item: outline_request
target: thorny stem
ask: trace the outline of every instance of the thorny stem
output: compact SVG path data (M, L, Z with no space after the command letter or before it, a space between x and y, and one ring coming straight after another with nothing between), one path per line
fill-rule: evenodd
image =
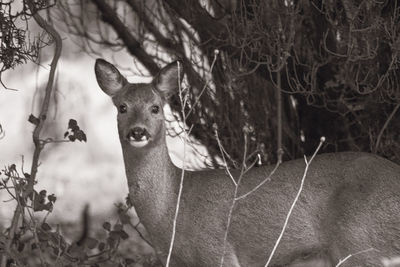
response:
M309 167L314 158L320 149L325 140L325 137L321 137L320 142L317 148L312 156L309 161L307 159L304 155L304 157L306 165L301 182L301 183L300 187L292 204L287 215L281 232L277 240L276 241L272 251L269 256L267 263L266 262L265 267L269 267L268 266L271 261L283 235L287 227L287 225L293 210L302 192L304 184L305 179L307 175Z
M62 40L60 36L53 26L47 23L37 11L32 1L26 1L28 7L32 13L32 15L37 24L49 34L55 42L55 53L50 66L51 67L43 101L37 123L32 136L35 147L32 161L30 178L28 181L28 188L24 193L23 197L24 199L32 193L34 185L34 183L38 168L40 154L43 148L43 145L40 141L40 134L44 124L47 114L52 93L57 63L61 54L62 44ZM5 247L6 250L10 250L13 242L18 225L19 219L23 211L23 208L19 203L14 212ZM1 267L5 267L7 263L7 258L4 253L1 262Z

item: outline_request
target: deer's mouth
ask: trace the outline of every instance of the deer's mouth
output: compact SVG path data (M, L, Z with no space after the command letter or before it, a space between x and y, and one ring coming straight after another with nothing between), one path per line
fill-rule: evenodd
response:
M143 147L147 145L149 143L150 139L148 136L143 136L139 139L135 139L134 137L129 137L129 142L131 146L138 148Z
M151 138L150 139L150 134L145 129L141 128L135 128L129 132L127 136L127 139L131 146L135 147L136 148L140 148L146 146L149 142Z

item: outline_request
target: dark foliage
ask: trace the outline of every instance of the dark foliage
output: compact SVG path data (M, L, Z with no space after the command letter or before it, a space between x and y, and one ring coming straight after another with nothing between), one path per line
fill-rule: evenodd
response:
M281 138L286 160L310 153L323 135L328 139L322 150L326 152L349 150L374 152L396 161L400 161L400 116L394 116L400 104L399 59L400 7L398 1L358 1L348 0L330 1L230 0L208 1L175 0L159 1L124 0L114 1L85 1L75 0L76 5L59 3L58 13L72 34L79 36L83 47L91 53L99 54L99 46L115 50L125 49L151 74L155 74L160 66L177 58L183 61L190 89L191 110L186 122L193 126L192 134L207 145L212 156L219 156L219 151L214 132L217 128L223 145L234 161L240 160L244 150L244 131L249 135L248 150L259 153L266 163L275 161L276 150ZM175 101L174 109L179 110L179 101Z

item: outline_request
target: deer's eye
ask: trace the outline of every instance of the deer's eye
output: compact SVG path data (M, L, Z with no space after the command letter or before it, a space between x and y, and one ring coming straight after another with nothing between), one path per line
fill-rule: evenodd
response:
M120 113L126 113L127 112L127 108L126 104L121 104L118 108Z
M151 112L154 114L158 114L160 110L160 107L157 105L153 105L151 108Z

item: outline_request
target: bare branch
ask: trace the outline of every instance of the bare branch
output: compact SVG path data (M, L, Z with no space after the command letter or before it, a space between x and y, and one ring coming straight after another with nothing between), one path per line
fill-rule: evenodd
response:
M40 113L35 124L36 125L32 135L35 147L32 160L30 179L28 179L28 187L26 191L24 191L23 199L26 199L32 193L39 164L39 157L44 145L40 141L40 134L46 119L53 87L55 73L59 57L60 57L62 48L62 41L60 36L53 26L47 23L38 12L33 2L31 1L25 1L28 7L31 12L34 19L38 25L42 28L51 36L55 43L55 52L51 63L51 67L48 80L45 91L45 95L42 104ZM11 248L18 225L20 216L21 216L23 208L19 202L16 208L13 217L10 229L6 246L7 250ZM4 255L1 262L1 266L5 267L7 259Z
M379 146L383 133L389 124L389 123L392 119L397 111L400 107L400 103L398 104L397 104L385 122L380 131L378 135L378 136L374 149L373 153L377 153Z
M321 137L320 142L317 148L312 156L309 161L304 155L304 157L306 165L301 182L301 183L295 198L289 210L280 234L273 248L272 252L271 252L267 261L265 265L265 267L267 267L271 261L283 235L287 227L290 217L295 206L302 192L304 184L305 178L306 178L309 167L313 160L316 155L320 149L325 140L325 137Z
M108 23L117 33L119 37L123 40L128 51L133 55L147 68L149 72L153 75L158 74L159 68L155 62L151 58L142 47L140 43L131 35L128 29L125 25L119 18L114 9L110 6L103 0L91 0L98 8L102 14L104 22Z

